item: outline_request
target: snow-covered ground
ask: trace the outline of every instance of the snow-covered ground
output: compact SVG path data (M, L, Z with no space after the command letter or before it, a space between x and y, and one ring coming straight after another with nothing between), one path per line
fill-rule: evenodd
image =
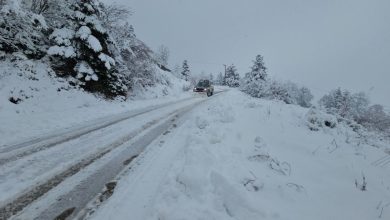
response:
M176 78L172 74L160 71L160 76L170 82L170 86L159 85L144 92L138 91L136 95L131 94L130 100L124 102L119 100L109 101L103 99L86 92L70 87L68 80L55 77L51 77L55 75L49 67L43 63L26 60L22 56L17 63L4 61L0 63L0 146L18 143L39 136L50 135L51 133L60 131L64 129L81 125L96 119L138 109L191 97L191 94L183 91L184 82ZM13 104L9 99L19 100L17 104Z
M358 135L345 125L339 123L333 128L323 126L317 131L310 130L308 124L308 109L272 101L251 98L238 91L233 89L196 108L192 112L176 129L154 141L131 165L131 169L121 174L113 195L90 215L90 219L157 219L162 220L191 219L237 219L241 220L260 219L341 219L390 219L390 168L387 143L377 143L375 147L365 144Z
M339 122L333 117L314 109L307 109L278 102L252 98L234 89L211 98L199 97L183 90L185 83L169 74L160 72L170 86L160 85L150 90L133 94L128 101L108 101L77 89L71 88L67 80L52 77L53 73L45 64L21 59L17 62L0 62L0 159L9 157L9 153L18 153L11 148L17 143L74 130L86 125L96 126L103 122L107 123L117 117L139 111L149 113L122 121L79 137L59 143L55 147L28 152L23 157L1 162L0 172L0 204L4 204L67 169L112 145L120 146L122 138L130 132L141 139L137 132L148 132L144 126L153 122L168 120L169 115L201 100L209 100L196 106L169 130L151 143L118 177L118 183L112 196L101 204L92 202L88 208L87 218L94 219L246 219L390 219L390 144L355 132L343 122ZM67 179L20 215L21 219L39 206L45 203L39 210L47 208L48 198L56 198L61 195L58 191L71 191L70 186L64 190ZM73 177L85 176L99 166L92 164ZM120 147L105 157L110 158L121 154ZM154 111L146 110L165 103L173 103ZM98 164L104 166L103 159ZM131 140L130 136L122 141ZM326 120L329 127L323 125Z

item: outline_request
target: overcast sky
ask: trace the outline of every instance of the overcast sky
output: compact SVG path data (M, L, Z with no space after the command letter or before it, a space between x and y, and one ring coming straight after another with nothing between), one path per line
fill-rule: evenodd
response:
M242 75L249 70L252 61L258 53L264 56L269 75L278 79L290 80L309 87L317 97L334 88L341 87L356 91L364 91L370 94L372 101L390 106L390 0L267 0L108 0L104 2L114 2L126 5L131 8L134 13L129 21L134 25L137 36L155 50L162 44L167 46L171 51L170 64L173 66L187 59L193 72L217 73L223 71L223 64L235 64Z

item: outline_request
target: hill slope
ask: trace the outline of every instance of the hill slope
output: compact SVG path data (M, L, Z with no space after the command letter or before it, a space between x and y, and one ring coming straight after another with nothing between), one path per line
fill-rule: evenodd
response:
M309 130L308 109L276 102L251 98L236 90L231 90L209 102L196 108L190 116L170 134L166 134L149 146L148 150L136 159L130 171L124 173L119 179L119 183L112 197L90 217L94 219L134 219L322 219L363 219L390 218L390 177L388 173L390 162L388 144L363 137L344 124L335 122L335 127L320 127L318 131Z

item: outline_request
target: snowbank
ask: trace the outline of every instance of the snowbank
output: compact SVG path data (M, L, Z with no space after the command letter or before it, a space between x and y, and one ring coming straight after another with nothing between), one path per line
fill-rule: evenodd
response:
M195 109L189 119L169 136L164 136L149 147L148 152L138 158L132 170L121 178L114 194L90 219L158 219L162 220L197 219L243 219L247 220L270 219L325 219L390 219L390 184L389 166L379 160L389 156L383 152L387 147L376 148L361 141L359 135L353 132L350 127L339 125L314 131L307 126L308 109L297 106L251 98L236 90L232 90ZM366 182L366 190L362 191L363 177Z

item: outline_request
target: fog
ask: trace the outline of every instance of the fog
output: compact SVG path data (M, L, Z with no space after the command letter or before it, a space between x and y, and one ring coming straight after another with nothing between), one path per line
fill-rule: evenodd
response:
M389 69L390 57L390 0L326 0L302 0L288 1L274 0L270 1L256 0L163 0L105 0L105 2L114 2L128 6L134 12L129 21L134 25L137 36L155 50L162 44L171 50L170 65L182 64L183 59L188 59L192 72L218 73L223 71L223 64L235 64L242 76L249 70L252 61L257 54L263 55L270 76L279 79L294 81L311 88L317 99L331 89L340 87L355 91L366 91L370 96L372 101L390 107L390 85L390 73Z

